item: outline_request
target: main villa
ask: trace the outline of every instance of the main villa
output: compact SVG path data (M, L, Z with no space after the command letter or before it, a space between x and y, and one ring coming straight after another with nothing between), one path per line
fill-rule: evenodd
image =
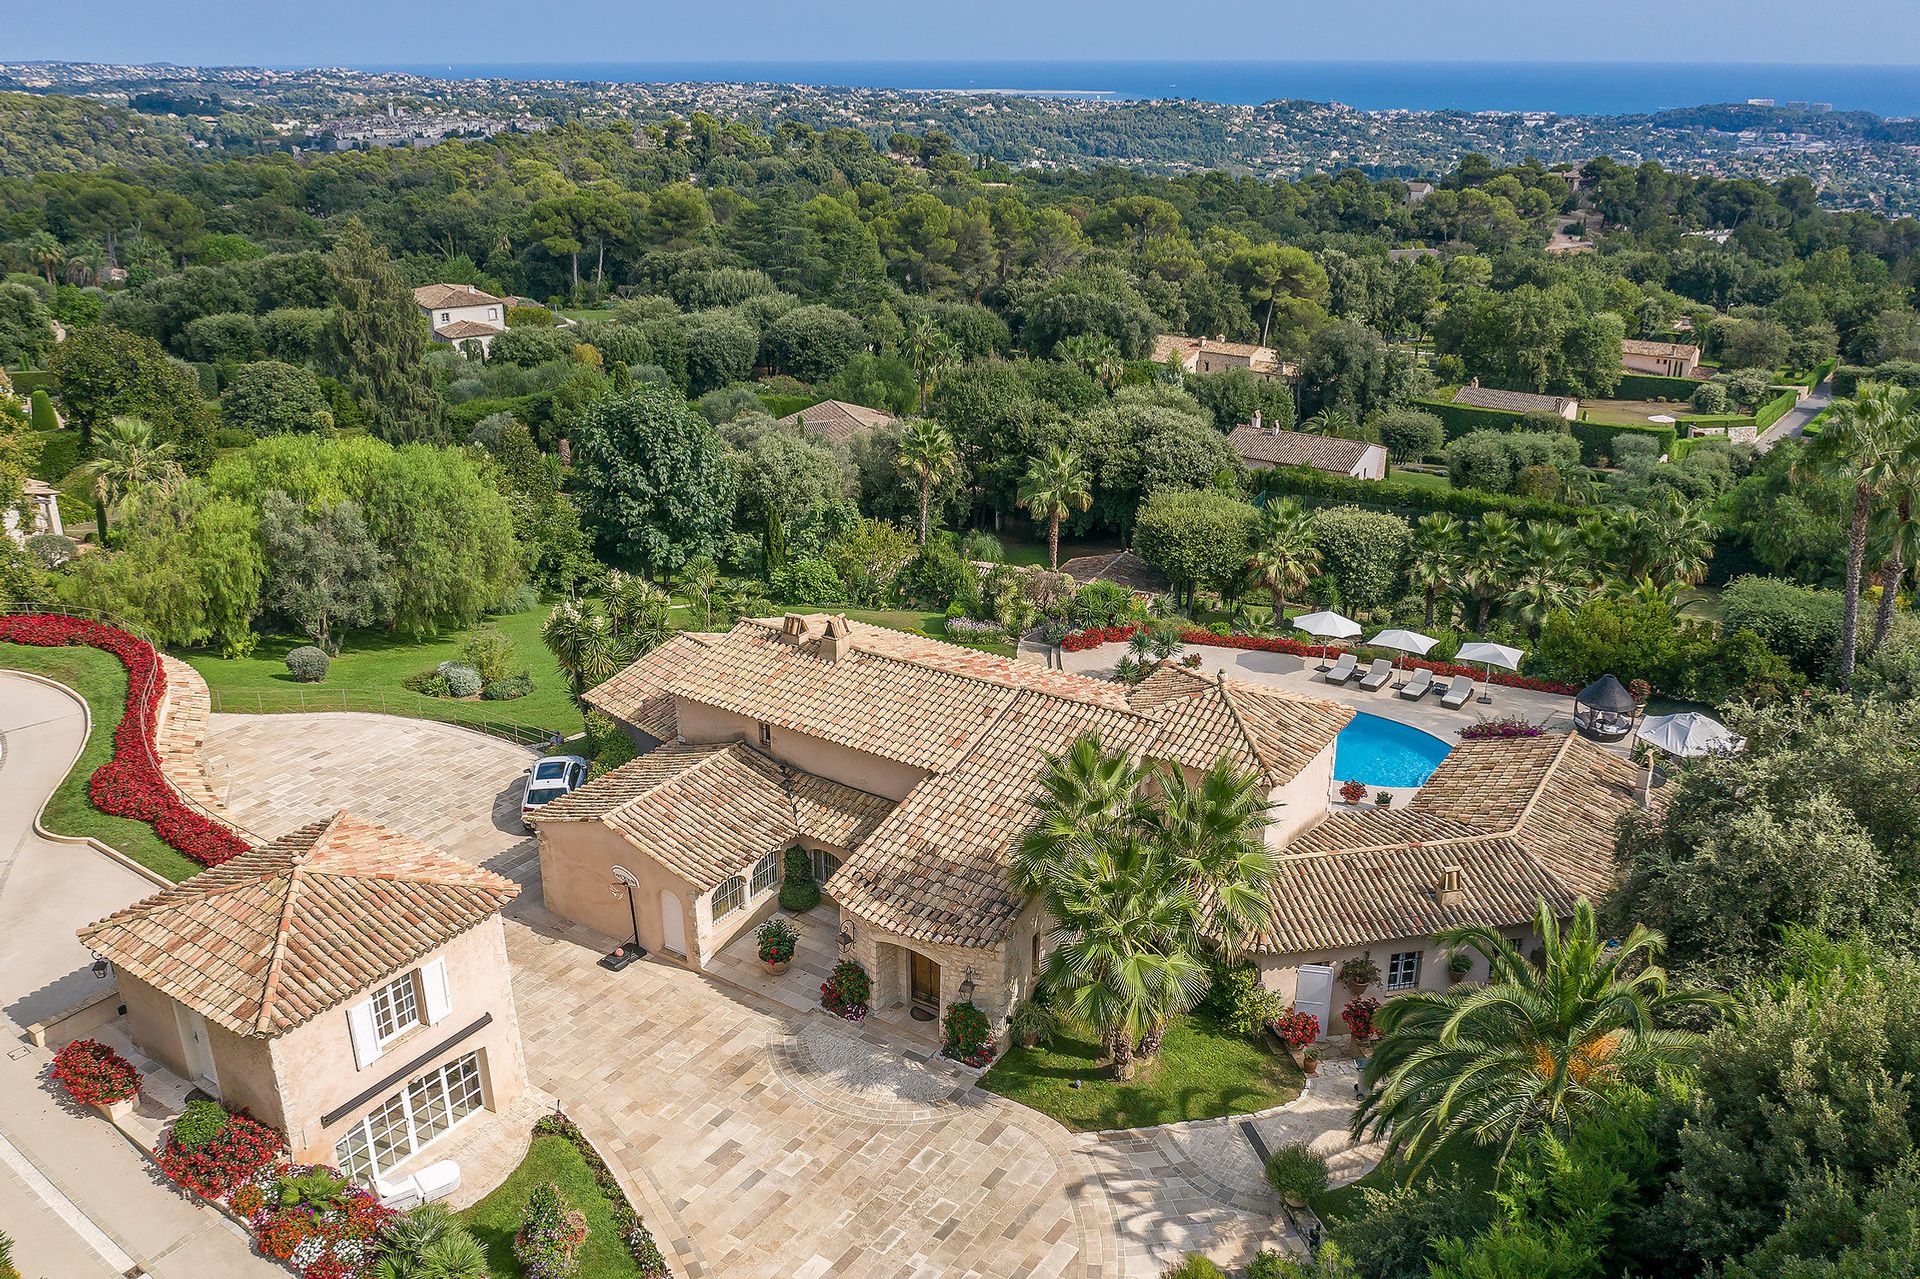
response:
M535 814L544 897L550 909L588 925L705 971L727 945L774 911L789 849L802 850L839 917L839 947L872 975L874 1010L934 1018L969 996L998 1029L1031 988L1050 938L1043 907L1012 888L1007 871L1010 850L1031 821L1045 757L1092 733L1108 748L1194 773L1224 757L1259 776L1272 805L1267 836L1281 867L1253 951L1266 985L1330 1022L1340 1006L1331 976L1344 959L1370 952L1382 970L1378 994L1445 984L1447 963L1428 955L1435 929L1473 920L1524 940L1539 899L1561 912L1609 887L1617 821L1642 798L1628 760L1571 734L1460 743L1410 802L1389 809L1341 810L1333 803L1335 740L1356 712L1346 705L1165 665L1135 687L1057 671L829 614L743 620L724 633L682 633L585 695L587 703L622 724L642 754Z

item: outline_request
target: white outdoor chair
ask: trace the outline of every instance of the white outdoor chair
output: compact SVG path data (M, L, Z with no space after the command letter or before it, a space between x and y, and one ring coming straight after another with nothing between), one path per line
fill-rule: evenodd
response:
M1393 671L1392 663L1388 659L1376 658L1371 664L1366 675L1360 679L1360 686L1369 691L1376 691L1383 686L1391 679Z
M1423 667L1416 669L1412 678L1398 691L1400 697L1417 701L1433 688L1433 672Z

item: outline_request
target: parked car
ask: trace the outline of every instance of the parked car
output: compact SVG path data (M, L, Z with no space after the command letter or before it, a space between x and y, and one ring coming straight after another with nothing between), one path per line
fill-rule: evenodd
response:
M521 810L522 825L531 832L527 818L538 808L569 793L585 782L589 769L589 761L581 756L559 755L540 758L527 770Z

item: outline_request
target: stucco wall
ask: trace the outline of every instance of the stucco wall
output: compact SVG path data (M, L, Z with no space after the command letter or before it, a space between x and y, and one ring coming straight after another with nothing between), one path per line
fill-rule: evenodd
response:
M616 939L626 939L633 930L626 893L612 894L614 864L627 868L641 884L634 891L634 907L639 921L641 945L651 952L664 951L663 894L671 893L678 906L689 960L697 960L694 888L600 822L535 822L545 906L563 916Z
M1016 921L1004 945L991 949L966 948L933 944L899 936L862 919L855 919L851 956L865 968L873 981L873 1007L880 1011L907 1005L909 990L910 951L923 954L939 965L939 1019L926 1025L929 1035L939 1036L947 1008L959 999L958 989L970 974L974 984L973 1003L986 1015L996 1037L1004 1040L1006 1020L1014 1005L1031 992L1030 950L1034 933L1041 925L1044 913L1036 903L1025 909Z
M1335 747L1330 743L1291 781L1270 791L1269 825L1266 832L1268 846L1279 851L1303 831L1326 817L1332 794Z
M487 1106L496 1110L512 1104L525 1090L525 1069L512 997L502 922L497 915L408 967L418 968L438 957L446 959L450 1010L436 1025L417 1027L388 1044L380 1056L363 1070L356 1068L346 1010L367 997L370 987L271 1043L271 1073L279 1080L286 1110L283 1123L295 1159L331 1161L334 1143L353 1122L405 1086L399 1079L334 1123L322 1126L321 1117L458 1034L487 1013L492 1022L470 1038L434 1053L431 1059L406 1074L409 1080L467 1053L483 1052Z
M1255 956L1263 986L1276 992L1290 1007L1295 994L1298 968L1304 964L1329 964L1336 972L1330 999L1328 1024L1322 1027L1323 1035L1346 1033L1340 1013L1353 999L1369 996L1385 1001L1404 990L1386 990L1385 983L1391 954L1420 950L1422 958L1418 983L1405 989L1442 990L1452 984L1447 973L1448 950L1436 943L1430 935L1415 935L1325 951ZM1369 953L1382 972L1382 981L1355 993L1338 980L1338 968L1344 961ZM1511 939L1516 939L1521 953L1528 954L1539 941L1530 928L1520 927L1500 930ZM1486 963L1474 955L1474 966L1463 980L1483 980L1488 976Z
M802 770L896 801L903 799L919 781L929 774L924 770L851 749L776 725L771 726L771 743L761 746L758 720L683 699L675 699L681 737L688 742L707 743L739 740L768 751L775 757Z

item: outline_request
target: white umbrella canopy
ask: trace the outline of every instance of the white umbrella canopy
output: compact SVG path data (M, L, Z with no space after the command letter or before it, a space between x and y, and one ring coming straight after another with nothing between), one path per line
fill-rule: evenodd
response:
M1645 717L1637 731L1637 736L1670 755L1684 758L1735 753L1744 746L1745 739L1733 733L1715 719L1703 713L1690 711L1666 715Z
M1389 648L1422 656L1438 642L1435 638L1405 629L1386 629L1367 641L1370 645Z
M1653 415L1648 420L1653 423L1666 424L1674 424L1678 420L1672 415L1662 413Z
M1323 649L1318 670L1323 672L1327 670L1325 641L1329 639L1344 639L1360 634L1363 628L1351 619L1333 611L1321 611L1299 616L1294 619L1292 625L1323 641Z
M1516 672L1524 655L1523 650L1489 642L1472 642L1462 645L1456 654L1456 660L1496 666Z

